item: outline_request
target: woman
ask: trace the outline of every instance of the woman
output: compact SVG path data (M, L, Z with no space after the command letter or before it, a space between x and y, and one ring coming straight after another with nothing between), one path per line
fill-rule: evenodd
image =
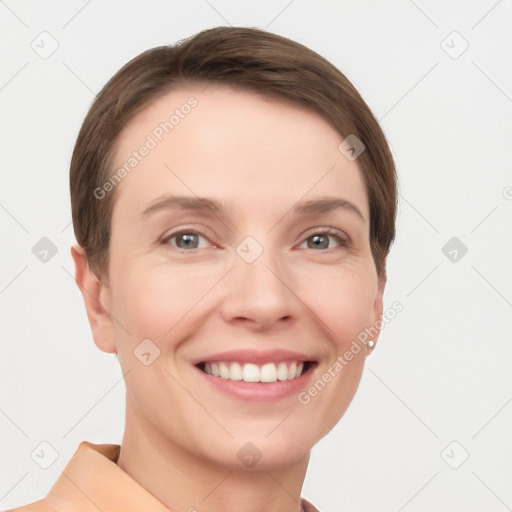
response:
M300 494L312 447L339 422L356 392L365 361L377 342L381 324L386 258L395 234L396 180L394 164L383 133L364 101L346 78L326 60L298 43L257 29L220 27L202 32L174 46L150 49L129 62L108 82L91 107L77 139L70 170L73 223L78 244L72 247L77 283L82 293L95 344L103 351L118 355L126 385L126 423L122 445L96 445L84 441L46 498L15 511L165 511L316 511Z

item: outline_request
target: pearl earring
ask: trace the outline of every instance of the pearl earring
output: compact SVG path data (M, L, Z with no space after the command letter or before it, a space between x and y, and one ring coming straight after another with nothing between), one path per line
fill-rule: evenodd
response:
M375 342L373 340L369 340L367 344L368 350L371 351L375 348Z

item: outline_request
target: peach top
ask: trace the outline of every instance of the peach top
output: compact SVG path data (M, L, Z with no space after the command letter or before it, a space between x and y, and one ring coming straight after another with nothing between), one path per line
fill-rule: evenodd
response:
M120 445L110 444L95 444L83 441L46 497L36 502L7 511L8 512L91 512L95 511L108 512L172 512L155 497L116 464L120 451ZM302 512L319 512L311 503L301 498Z

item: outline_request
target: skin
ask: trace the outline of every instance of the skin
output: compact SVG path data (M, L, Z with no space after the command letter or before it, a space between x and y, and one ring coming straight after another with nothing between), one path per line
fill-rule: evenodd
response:
M365 347L306 406L299 403L296 395L273 402L245 401L222 394L207 385L190 360L228 350L284 348L312 355L318 363L310 384L320 378L366 327L373 326L382 313L383 279L379 281L370 249L368 198L357 161L350 162L337 149L343 137L318 115L304 108L224 86L210 85L205 89L196 85L167 93L137 115L118 139L116 165L121 166L168 114L194 96L199 103L117 187L113 216L107 279L100 283L91 271L80 246L72 247L77 282L82 292L95 343L104 352L117 353L126 382L126 426L118 465L172 510L242 511L297 511L311 448L340 420L357 390L368 352ZM229 209L225 214L169 209L144 218L140 212L166 194L207 197L224 202ZM323 197L345 198L360 210L363 220L349 207L306 216L290 212L297 201ZM159 348L160 356L149 366L144 366L132 352L147 337ZM251 265L237 254L236 246L251 235L264 251ZM247 442L253 443L263 456L251 469L244 466L236 454ZM178 248L179 238L162 239L181 229L201 235L199 248ZM327 248L310 247L311 237L324 227L339 230L341 239L329 234Z

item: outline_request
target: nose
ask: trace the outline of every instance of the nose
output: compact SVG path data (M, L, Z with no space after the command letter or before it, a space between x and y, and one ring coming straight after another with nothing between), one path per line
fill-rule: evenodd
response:
M228 274L221 309L221 313L225 321L232 324L238 323L256 331L267 330L280 325L290 325L293 320L298 317L299 307L298 299L293 292L293 284L289 275L283 269L283 265L277 265L275 260L265 251L255 262L248 263L237 256L233 270Z

